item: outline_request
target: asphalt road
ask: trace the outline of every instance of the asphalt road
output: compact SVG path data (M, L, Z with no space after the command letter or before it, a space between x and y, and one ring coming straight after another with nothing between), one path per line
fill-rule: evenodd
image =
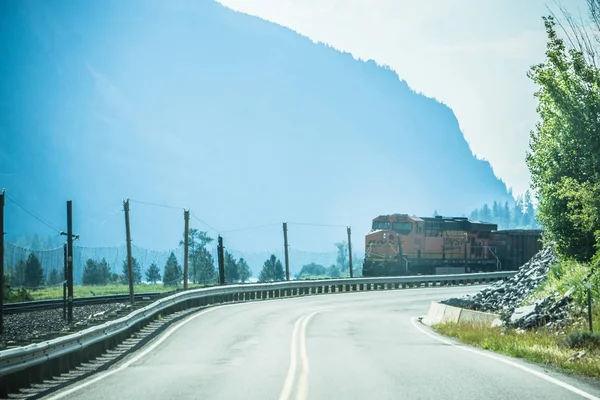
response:
M175 325L141 349L107 370L45 398L82 400L101 399L223 399L227 400L350 399L503 399L542 399L547 400L600 399L600 387L562 375L545 373L543 369L502 356L488 357L486 353L442 339L414 319L426 313L431 302L475 290L463 288L418 289L326 295L238 304L207 309Z

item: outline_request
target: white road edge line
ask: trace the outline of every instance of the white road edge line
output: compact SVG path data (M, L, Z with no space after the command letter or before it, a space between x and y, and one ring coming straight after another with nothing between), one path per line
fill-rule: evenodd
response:
M311 318L315 315L321 311L316 311L306 317L303 322L302 325L300 336L301 368L301 372L298 385L297 392L296 400L304 400L307 398L308 386L309 362L307 353L306 342L306 332L307 326Z
M170 327L154 342L140 353L135 356L115 369L106 371L95 377L89 380L87 380L55 395L49 397L45 397L46 400L54 400L62 398L101 380L125 369L145 356L157 347L180 328L198 317L219 309L225 307L229 307L241 305L246 303L240 303L238 304L224 305L218 306L204 310L190 316Z
M572 392L590 400L600 400L600 398L559 380L521 364L501 357L472 348L457 344L437 336L420 327L414 316L411 320L413 326L426 335L436 340L462 350L470 352L484 356L522 370L540 378Z
M280 392L279 400L287 400L291 393L294 382L295 375L297 364L297 339L299 327L301 322L305 316L301 316L301 317L297 319L294 325L291 341L290 350L290 364L288 370L281 393Z

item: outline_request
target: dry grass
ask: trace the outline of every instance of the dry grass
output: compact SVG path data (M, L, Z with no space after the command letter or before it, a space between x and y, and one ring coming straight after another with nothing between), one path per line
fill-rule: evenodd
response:
M495 328L476 324L458 323L445 323L432 326L439 333L458 339L464 343L510 356L525 359L535 363L557 367L565 372L592 377L600 377L600 347L592 343L582 345L578 348L572 348L567 345L567 332L555 332L545 329L533 331L517 331L513 329ZM567 361L574 355L583 349L587 353L583 358L573 361Z

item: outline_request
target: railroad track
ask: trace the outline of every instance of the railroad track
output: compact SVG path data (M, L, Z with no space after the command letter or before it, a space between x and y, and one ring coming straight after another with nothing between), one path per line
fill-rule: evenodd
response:
M27 302L9 303L4 305L3 310L5 314L15 314L25 312L51 309L62 308L64 303L63 299L56 299L54 300L42 300ZM120 302L129 302L129 294L117 294L115 295L109 295L74 298L73 305L78 306L113 303ZM141 302L153 301L166 296L173 295L175 291L169 292L159 292L139 293L134 295L134 301Z

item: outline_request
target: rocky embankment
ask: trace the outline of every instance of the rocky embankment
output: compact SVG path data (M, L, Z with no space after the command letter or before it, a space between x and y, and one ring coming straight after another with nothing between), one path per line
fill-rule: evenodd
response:
M504 325L522 328L529 328L533 327L559 325L565 321L569 314L570 298L571 292L564 295L552 294L530 305L522 306L523 302L545 281L550 267L558 261L553 245L549 245L537 254L528 262L521 267L516 275L509 279L497 282L484 289L475 295L449 299L441 302L448 305L480 311L492 312L500 314Z
M52 309L26 312L4 316L4 331L0 338L0 350L12 347L25 345L39 342L75 332L122 316L132 310L131 305L119 303L120 304L105 304L78 306L73 308L73 322L70 326L63 318L63 309Z

